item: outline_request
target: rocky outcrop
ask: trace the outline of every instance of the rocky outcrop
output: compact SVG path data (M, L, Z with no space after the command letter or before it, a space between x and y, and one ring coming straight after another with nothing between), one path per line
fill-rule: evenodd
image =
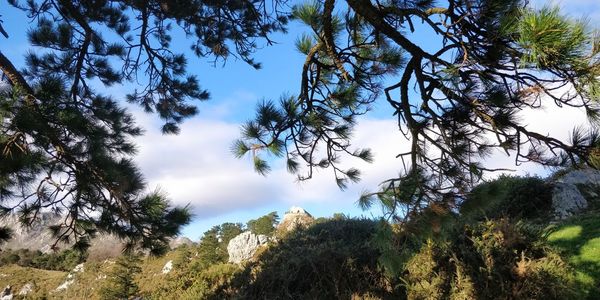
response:
M278 226L277 230L279 231L288 232L300 227L301 228L305 228L314 222L314 218L307 212L301 207L293 206L286 212L282 220Z
M75 282L75 277L77 273L83 273L84 271L84 264L82 263L83 264L78 264L67 276L64 282L59 286L55 289L55 291L59 291L66 290L71 285Z
M48 229L48 226L56 224L60 222L61 218L53 214L44 213L40 215L38 220L37 220L29 227L24 226L20 223L18 214L10 214L0 219L0 227L9 227L13 230L12 238L3 244L1 248L8 249L21 249L40 250L45 253L50 252L51 251L50 246L54 243L52 235Z
M10 214L0 219L0 227L10 227L13 231L12 238L6 242L2 244L2 249L20 249L39 250L45 253L52 252L51 246L54 244L55 240L48 228L51 225L55 225L62 221L65 217L54 214L48 213L43 213L39 215L39 219L29 227L24 226L20 223L18 215L14 214ZM100 234L91 241L91 245L89 249L89 259L95 261L101 261L119 256L124 248L124 242L114 235L104 234ZM191 240L185 237L175 237L169 241L169 246L173 249L184 244L194 244ZM67 249L69 245L62 243L58 244L59 249Z
M580 187L600 187L600 171L592 169L580 169L578 170L573 170L559 177L553 181L552 201L552 205L555 217L559 219L563 219L571 216L585 210L588 206L588 199L585 198L581 191Z
M173 261L171 260L169 260L164 266L162 269L162 274L167 274L171 272L173 268Z
M12 288L9 284L8 286L6 286L0 295L0 300L11 300L13 299Z
M251 232L247 231L242 233L230 240L227 249L229 256L229 262L234 263L240 263L243 261L251 259L256 252L261 246L265 245L268 241L268 237L264 235L257 235Z

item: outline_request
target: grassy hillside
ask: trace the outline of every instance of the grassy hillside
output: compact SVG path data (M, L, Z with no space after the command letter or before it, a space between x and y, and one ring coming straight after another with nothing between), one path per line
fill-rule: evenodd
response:
M0 266L0 281L2 289L8 285L10 285L14 294L16 294L27 284L34 284L33 292L29 296L30 299L41 299L45 296L50 296L50 292L60 285L64 280L68 273L66 272L45 270L26 267L21 267L16 265Z
M550 232L547 237L548 242L553 246L561 250L562 254L567 257L569 262L577 270L577 280L581 286L581 289L589 299L598 299L596 297L600 297L600 213L589 213L589 214L572 218L550 228Z

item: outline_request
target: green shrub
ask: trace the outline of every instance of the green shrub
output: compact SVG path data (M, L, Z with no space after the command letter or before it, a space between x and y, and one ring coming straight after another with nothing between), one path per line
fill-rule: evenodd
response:
M135 255L121 255L116 261L111 271L107 274L107 278L100 291L100 298L109 300L116 299L128 299L133 296L136 296L139 292L139 288L137 284L134 280L135 275L141 271L140 265L141 261L140 257Z
M217 264L209 267L201 272L197 277L191 286L182 293L178 298L183 300L187 299L191 300L198 299L221 299L235 294L236 290L233 290L231 286L231 281L242 272L239 266L232 264Z
M86 259L86 254L75 250L70 249L58 252L44 253L38 250L34 251L27 249L9 250L0 251L0 265L16 264L23 267L30 267L48 270L65 271L70 271L78 264L82 262Z
M408 299L557 299L574 299L576 295L575 275L562 258L539 241L533 238L534 234L525 232L526 230L519 226L511 223L506 219L495 220L465 226L463 231L457 231L455 238L436 242L430 241L424 245L420 251L408 261L404 275Z
M514 219L547 219L551 214L551 207L552 203L551 186L542 179L537 177L529 177L507 176L503 175L492 181L480 184L476 187L468 194L467 199L460 204L460 212L463 217L468 219L481 220L488 218L493 219L507 217Z
M245 299L347 299L364 297L374 299L390 297L398 298L401 294L394 294L393 288L394 283L389 281L378 264L380 252L371 242L377 228L378 223L370 220L338 219L312 225L305 229L301 229L291 232L276 244L263 251L254 262L249 263L244 271L237 274L230 284L224 285L214 299L236 298Z

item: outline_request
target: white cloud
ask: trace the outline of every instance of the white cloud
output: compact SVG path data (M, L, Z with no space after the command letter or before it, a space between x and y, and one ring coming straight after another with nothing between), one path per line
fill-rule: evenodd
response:
M197 217L212 217L259 207L271 208L294 205L319 205L330 206L333 212L338 207L348 207L349 201L354 202L363 190L376 190L379 183L398 174L402 169L401 160L395 157L399 153L408 150L409 144L401 134L394 119L380 120L364 119L359 124L353 138L354 146L372 148L376 160L371 164L347 158L343 165L358 167L362 172L362 181L357 184L350 185L348 191L342 192L337 187L331 170L318 170L310 181L298 182L293 175L287 173L282 160L274 161L272 172L266 178L253 172L251 158L236 159L229 150L233 140L239 137L239 124L211 118L211 108L204 110L206 116L184 121L180 135L162 135L158 129L158 123L154 115L143 114L134 108L139 124L148 130L146 135L138 139L139 153L136 158L149 183L150 188L158 186L165 190L176 204L191 204ZM574 126L586 124L585 114L580 109L566 108L558 109L551 105L545 109L523 111L522 116L529 130L566 139ZM514 157L507 157L505 153L499 152L487 160L487 166L513 168L519 174L544 172L543 168L534 164L514 165ZM214 106L217 111L227 112L228 103Z
M364 179L359 184L353 185L345 192L340 191L336 185L331 170L320 170L315 173L313 179L298 183L293 175L287 173L282 161L276 161L270 174L266 178L253 172L251 158L236 159L229 150L233 140L239 137L239 124L198 118L185 122L179 135L163 136L157 129L153 116L140 113L136 110L137 121L147 130L145 135L137 139L139 153L136 159L147 179L150 189L157 186L166 191L175 204L184 205L190 203L198 217L213 216L259 206L283 204L287 206L295 204L322 202L328 205L356 200L362 189L373 188L384 179L397 175L399 161L394 158L401 145L407 142L399 135L390 137L390 131L397 127L394 120L366 120L361 123L355 135L357 145L374 148L375 164L347 160L346 165L353 164L363 171Z

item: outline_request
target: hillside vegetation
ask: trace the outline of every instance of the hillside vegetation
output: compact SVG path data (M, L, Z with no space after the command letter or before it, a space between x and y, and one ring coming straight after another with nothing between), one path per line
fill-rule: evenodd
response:
M584 213L556 222L551 215L552 185L549 181L533 177L503 177L477 186L459 206L457 210L429 209L403 223L393 223L383 220L353 219L340 214L330 218L320 218L302 226L291 226L287 215L284 226L278 226L279 217L273 212L246 224L227 223L216 226L206 232L197 244L180 246L159 257L134 255L125 255L116 259L86 262L75 271L67 272L42 270L48 266L40 263L42 255L32 259L24 255L27 251L4 251L0 257L2 282L11 286L16 299L109 299L141 297L146 299L466 299L595 299L600 293L600 214L596 198L590 197L589 207ZM234 237L246 229L270 236L270 242L259 248L250 259L240 264L228 263L227 244ZM63 257L62 263L50 268L61 270L79 261L66 259L69 252L51 257ZM25 296L16 294L28 283L33 290ZM67 281L71 281L63 290L56 290Z

